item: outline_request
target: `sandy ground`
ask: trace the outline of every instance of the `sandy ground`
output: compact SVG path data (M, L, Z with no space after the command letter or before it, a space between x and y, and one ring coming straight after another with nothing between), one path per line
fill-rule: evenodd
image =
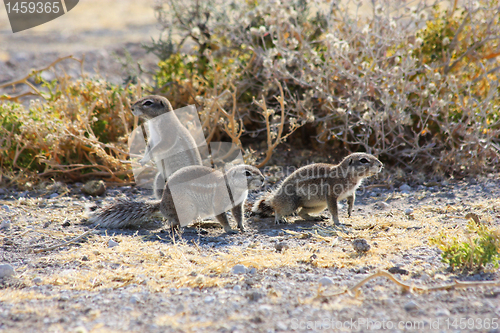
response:
M115 83L120 83L128 74L117 59L122 59L126 52L130 52L132 60L141 62L146 69L153 68L158 59L154 55L149 55L141 48L141 44L150 42L151 37L157 39L160 34L154 14L153 1L142 1L84 0L66 14L52 21L34 28L13 34L11 30L6 11L0 9L0 84L20 78L28 74L30 70L44 67L48 65L59 57L73 55L78 58L85 56L85 71L90 74L98 73ZM78 67L74 62L73 71ZM64 63L69 66L70 60Z
M355 293L336 295L380 270L390 270L397 279L409 285L428 287L451 284L454 280L484 282L500 279L498 269L490 267L483 273L463 275L449 271L440 259L440 251L428 241L442 233L450 236L464 234L468 213L476 213L482 221L498 228L500 224L500 184L498 175L487 175L474 179L408 183L409 189L403 187L405 180L388 183L386 178L374 179L359 191L354 216L348 220L345 207L341 209L340 220L348 225L341 229L332 227L327 221L328 213L322 212L325 222L304 221L294 217L289 225L275 226L272 220L247 216L248 232L227 236L219 226L207 223L185 229L180 235L163 228L160 220L141 230L100 230L68 245L50 248L92 230L83 224L86 206L96 203L101 204L124 196L134 199L150 198L150 192L132 187L109 188L104 197L92 198L80 192L81 184L46 184L23 188L0 188L0 265L8 263L14 270L14 276L0 278L0 332L273 332L277 331L320 332L338 331L441 332L473 331L500 332L499 286L446 289L424 293L415 291L409 292L384 278L378 278L365 284ZM37 28L14 34L10 30L5 11L0 10L0 84L25 76L30 69L46 66L58 57L72 54L86 57L85 70L92 74L99 73L115 83L120 82L129 74L119 61L128 50L135 61L140 61L148 68L154 68L157 59L141 50L140 44L159 35L150 1L109 1L85 0L66 15ZM372 248L365 254L356 253L352 244L356 238L364 238Z
M0 189L0 217L3 227L0 231L0 261L15 268L14 275L0 280L0 332L273 332L277 331L328 332L335 326L339 331L440 332L474 331L498 332L496 324L500 318L498 270L492 267L481 273L463 275L458 272L450 272L440 259L440 251L428 241L442 233L451 236L462 236L468 222L465 216L469 213L477 214L482 222L499 228L500 222L500 181L493 175L484 179L450 180L422 185L379 187L381 180L373 179L372 184L359 190L353 217L348 219L345 207L340 209L341 228L330 226L327 210L321 214L325 221L314 222L292 217L288 225L274 225L274 218L246 217L247 232L228 236L218 224L208 221L173 234L157 219L141 230L98 230L71 244L51 248L92 230L83 224L86 206L111 202L121 197L139 200L152 197L150 192L129 186L109 189L104 197L92 198L79 192L81 185L47 184L24 190ZM369 281L354 292L337 295L380 270L392 272L394 277L415 289L406 290L382 277ZM497 280L496 286L473 286L463 289L449 289L423 292L416 289L454 284L455 280L484 283ZM363 238L372 247L366 254L358 254L353 247L354 239ZM250 201L260 194L252 192Z

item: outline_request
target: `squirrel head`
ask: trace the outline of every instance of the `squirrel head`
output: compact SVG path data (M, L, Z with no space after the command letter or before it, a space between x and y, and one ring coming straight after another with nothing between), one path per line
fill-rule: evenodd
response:
M132 113L137 116L147 119L151 119L167 112L173 111L170 103L166 97L155 95L151 95L142 98L133 103L131 107Z
M250 190L260 188L264 184L265 178L258 168L248 165L243 164L230 168L227 172L227 177L230 185L238 187L246 187Z
M340 164L342 168L347 170L352 173L355 178L364 178L369 177L378 173L382 170L383 164L374 156L369 154L363 153L353 153L344 158Z

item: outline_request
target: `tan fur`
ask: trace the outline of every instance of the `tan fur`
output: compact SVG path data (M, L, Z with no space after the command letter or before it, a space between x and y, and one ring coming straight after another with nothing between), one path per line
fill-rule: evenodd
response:
M178 210L189 214L192 220L197 219L202 209L213 209L224 212L215 216L227 233L232 231L225 213L230 208L240 230L244 231L243 216L243 208L249 189L254 189L259 187L263 184L264 178L262 174L257 168L246 165L238 165L224 172L203 166L189 166L177 171L169 178L169 182L165 186L162 199L157 201L141 202L126 200L121 200L110 206L98 210L89 218L89 222L105 228L139 227L146 220L159 212L168 219L172 228L180 225ZM234 206L218 206L224 193L228 188L229 184ZM180 183L183 190L175 206L170 187ZM197 182L199 178L203 180Z
M334 223L339 225L337 201L347 199L348 205L348 214L350 218L355 198L355 191L360 186L363 179L379 173L384 165L373 155L362 153L354 153L344 158L340 164L336 165L322 163L305 166L300 168L287 177L276 191L266 195L255 203L253 209L254 213L264 213L271 210L275 211L275 223L277 224L284 220L284 216L290 215L298 210L300 216L306 219L312 218L309 214L323 211L327 207L331 214Z
M202 159L198 150L196 142L189 131L183 126L175 114L176 113L172 113L171 121L176 123L172 123L168 125L169 133L163 133L164 131L159 124L153 121L149 121L149 135L150 135L144 156L140 161L143 166L153 158L159 171L155 177L154 186L154 193L157 199L161 199L166 177L168 177L176 171L186 166L195 165L202 165ZM131 108L133 114L145 120L149 120L169 112L174 112L170 103L165 97L155 95L151 95L142 98L133 103ZM154 158L163 155L169 158L162 159ZM172 153L179 151L181 153Z

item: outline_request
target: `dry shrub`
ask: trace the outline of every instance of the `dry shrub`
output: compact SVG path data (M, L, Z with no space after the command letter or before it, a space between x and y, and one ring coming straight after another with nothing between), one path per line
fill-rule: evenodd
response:
M122 161L128 158L127 138L133 123L133 117L129 110L129 101L135 99L135 91L128 87L124 88L110 84L99 78L90 78L84 75L78 78L72 78L56 71L56 79L50 82L43 80L40 75L45 69L33 72L18 82L23 83L35 81L38 87L30 84L33 88L32 94L39 97L35 100L31 100L28 106L14 102L3 103L0 107L1 126L0 131L0 163L3 173L10 173L21 170L17 178L18 182L31 177L57 176L61 175L71 180L78 180L92 176L105 177L114 182L125 182L130 180L131 171ZM18 98L4 95L3 99L15 100Z
M253 96L259 96L271 106L278 106L274 98L279 92L276 79L284 86L287 123L313 122L311 134L319 141L338 146L339 142L347 151L367 151L380 156L385 160L413 169L452 173L476 173L492 170L500 161L500 105L498 85L500 22L500 8L498 0L472 2L467 8L452 2L429 2L372 1L373 6L368 12L360 10L362 1L326 2L295 0L234 1L225 5L212 1L190 1L164 0L157 3L158 18L167 31L181 36L181 43L169 42L157 76L162 89L172 96L192 95L186 100L199 102L205 120L214 115L213 102L232 104L221 92L233 85L238 92L238 117L242 119L247 134L256 135L266 130L265 121L266 117L256 103L252 103ZM183 44L191 40L195 51L183 56ZM225 122L216 112L210 128ZM272 122L275 136L280 121L277 116Z

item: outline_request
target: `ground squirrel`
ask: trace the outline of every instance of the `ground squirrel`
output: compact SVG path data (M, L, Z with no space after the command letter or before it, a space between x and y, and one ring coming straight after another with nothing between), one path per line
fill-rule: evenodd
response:
M143 165L152 160L154 161L159 171L155 177L153 186L155 198L160 199L164 188L165 180L176 171L184 167L192 165L202 165L202 159L198 150L196 142L187 128L182 125L172 108L171 103L164 97L155 95L151 95L142 98L133 103L131 108L133 114L147 121L146 125L149 131L149 137L148 142L144 156L139 162Z
M350 218L355 198L355 191L360 185L363 179L379 173L384 166L375 156L365 153L354 153L344 158L339 165L318 163L305 166L300 168L287 177L275 191L265 195L255 202L252 211L263 216L275 212L275 223L286 222L284 216L291 215L300 208L299 215L306 220L313 218L308 214L319 212L328 207L334 223L339 225L337 201L347 199L348 205L348 214Z
M264 177L258 169L252 166L244 165L237 165L223 172L204 166L188 166L172 174L165 186L161 200L147 202L143 202L121 199L109 207L101 208L93 213L88 222L107 228L121 228L129 226L139 226L148 218L159 212L168 219L171 227L186 225L198 218L215 216L227 233L232 231L225 212L230 209L240 230L244 232L243 218L243 208L249 189L255 189L263 185Z

